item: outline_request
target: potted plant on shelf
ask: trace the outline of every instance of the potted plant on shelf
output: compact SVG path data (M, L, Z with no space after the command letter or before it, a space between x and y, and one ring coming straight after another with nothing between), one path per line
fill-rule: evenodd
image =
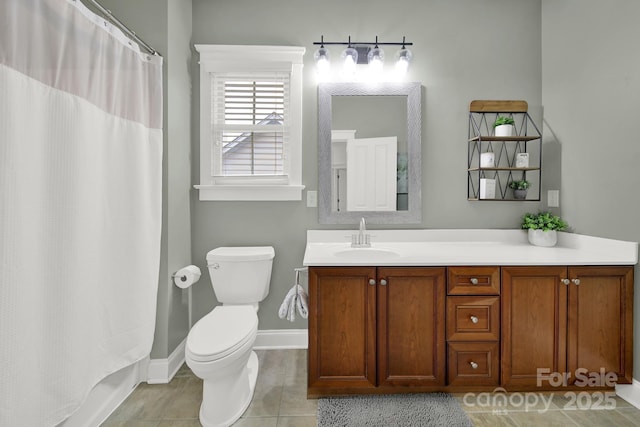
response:
M494 129L494 136L501 137L509 137L513 135L513 130L515 123L514 119L512 117L504 116L498 116L493 125Z
M512 180L508 185L514 192L514 198L520 200L526 199L527 191L530 185L529 181L523 180Z
M561 231L566 229L568 224L559 217L547 212L541 212L537 214L528 213L524 215L522 222L521 229L528 229L528 240L532 245L548 247L555 246L557 242L557 231Z

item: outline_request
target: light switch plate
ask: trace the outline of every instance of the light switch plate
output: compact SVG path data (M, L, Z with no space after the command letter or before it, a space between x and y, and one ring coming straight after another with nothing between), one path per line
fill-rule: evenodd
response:
M317 191L307 191L307 207L317 207Z
M559 190L548 190L548 197L547 195L548 200L547 201L548 207L555 207L555 208L559 207Z

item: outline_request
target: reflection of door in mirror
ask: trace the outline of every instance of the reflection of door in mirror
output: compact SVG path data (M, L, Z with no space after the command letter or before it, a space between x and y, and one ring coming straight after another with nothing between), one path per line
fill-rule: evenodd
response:
M397 137L360 138L347 140L347 211L395 211L397 202Z
M408 210L407 179L407 96L395 95L356 95L340 96L332 95L331 146L331 208L333 212L356 211ZM381 138L392 138L394 147L393 152L390 145L378 145L375 149L367 150L366 140L374 146L374 142L380 143ZM347 148L351 146L351 161L347 162ZM361 144L354 143L350 145L347 141L356 138ZM391 173L393 178L393 185L388 182ZM348 197L349 185L352 197Z

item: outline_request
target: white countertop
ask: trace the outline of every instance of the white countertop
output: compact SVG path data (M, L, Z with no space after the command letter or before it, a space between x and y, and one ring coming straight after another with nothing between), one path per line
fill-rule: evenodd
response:
M411 230L367 230L371 237L371 249L351 250L351 236L358 230L308 230L306 248L303 262L305 266L415 266L494 265L498 266L511 265L635 265L638 261L638 243L562 232L558 232L558 244L553 247L537 247L528 243L526 230L480 229L431 230L427 229Z

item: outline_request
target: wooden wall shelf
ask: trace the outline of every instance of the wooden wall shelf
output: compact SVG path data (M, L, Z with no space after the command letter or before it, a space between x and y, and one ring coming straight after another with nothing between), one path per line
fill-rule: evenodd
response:
M468 201L537 201L541 200L542 144L542 137L540 131L528 113L528 105L526 101L518 100L475 100L470 103L469 112L468 143ZM513 136L495 136L493 124L500 115L512 118L515 122ZM513 192L508 186L514 180L526 180L531 183L525 199L515 199ZM480 185L482 179L495 180L495 197L481 197ZM527 153L529 157L529 163L527 167L516 167L516 159L520 153ZM494 153L494 165L488 167L481 164L481 155L485 153Z

